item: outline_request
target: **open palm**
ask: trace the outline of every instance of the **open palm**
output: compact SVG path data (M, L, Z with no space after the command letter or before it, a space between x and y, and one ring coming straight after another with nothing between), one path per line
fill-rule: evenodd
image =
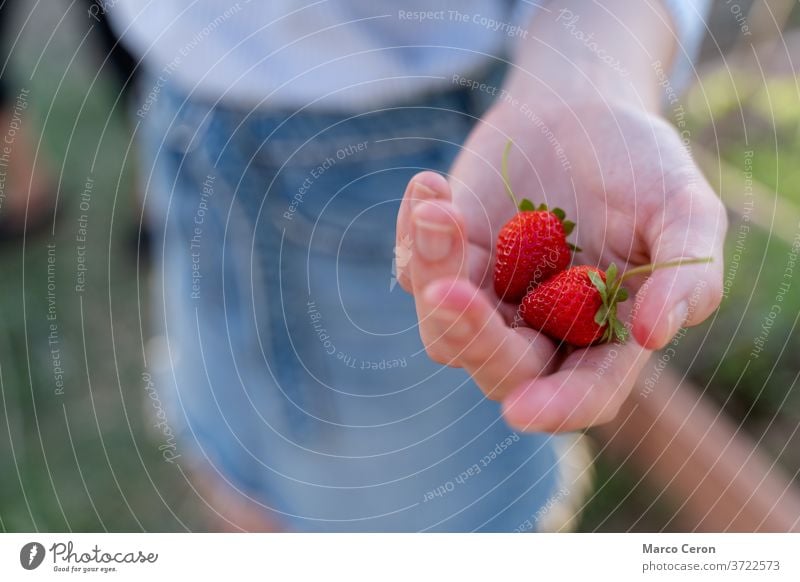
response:
M726 227L725 210L692 161L675 130L661 119L640 109L600 102L544 104L535 114L499 104L474 129L447 178L431 172L418 173L409 184L398 216L397 240L412 240L412 251L399 280L415 297L421 336L429 355L439 363L465 368L490 399L502 400L506 420L518 429L556 432L577 429L611 420L628 394L651 351L665 345L683 324L696 325L713 312L721 298L722 270L722 243ZM623 320L632 323L633 336L625 345L604 344L571 351L559 348L550 338L525 326L517 314L517 306L499 301L491 285L496 235L516 210L505 193L500 167L501 153L509 139L514 143L509 160L510 183L518 196L564 209L577 226L571 240L583 249L572 258L575 264L590 264L605 270L613 261L624 271L637 265L711 255L713 263L656 271L647 281L632 279L625 285L637 295L619 308Z

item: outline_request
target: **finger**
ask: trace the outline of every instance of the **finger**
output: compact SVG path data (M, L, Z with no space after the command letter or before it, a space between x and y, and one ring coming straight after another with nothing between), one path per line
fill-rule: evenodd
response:
M425 287L429 282L442 277L466 278L468 274L466 232L460 211L451 203L437 200L417 202L411 213L413 247L409 262L409 272L414 291Z
M428 284L435 280L445 278L450 280L467 278L466 250L467 246L463 222L459 213L451 203L425 200L416 202L411 212L411 227L413 247L408 266L408 271L415 300L420 336L430 357L436 361L450 365L456 365L451 356L443 352L441 344L435 345L436 332L431 329L430 316L431 307L421 300L421 295Z
M450 200L450 190L445 178L435 172L425 171L417 174L409 181L399 208L396 230L395 259L396 275L399 284L408 292L412 292L411 282L407 267L413 244L412 238L411 209L416 202L423 200Z
M467 255L466 259L467 263L466 269L468 274L467 278L477 287L484 291L487 296L493 300L497 309L509 325L515 321L519 324L522 320L519 311L519 306L500 300L494 290L491 254L488 250L474 243L468 243L466 250Z
M610 421L615 417L651 353L632 340L625 344L605 344L574 352L565 360L557 373L520 385L503 400L503 416L514 429L530 432L548 432L552 433L578 430Z
M722 297L723 263L723 244L728 222L724 207L705 181L699 176L695 186L685 188L666 204L662 215L650 221L646 235L652 262L661 263L679 259L711 257L713 262L707 264L687 265L655 271L637 293L633 333L639 343L650 349L659 349L665 346L682 326L700 324L717 308Z
M446 359L445 363L463 368L468 371L481 390L492 400L500 400L522 383L535 378L554 365L555 347L551 340L526 328L513 329L509 327L483 292L468 281L456 279L442 279L433 282L424 290L421 300L428 315L420 324L426 326L426 334L431 346L439 356Z
M461 208L449 203L447 194L437 194L435 198L420 199L414 198L408 219L411 237L407 264L405 270L412 292L415 286L421 288L431 281L439 278L451 276L470 279L480 287L484 286L491 287L491 256L489 250L469 241ZM448 188L447 183L442 181L443 188Z

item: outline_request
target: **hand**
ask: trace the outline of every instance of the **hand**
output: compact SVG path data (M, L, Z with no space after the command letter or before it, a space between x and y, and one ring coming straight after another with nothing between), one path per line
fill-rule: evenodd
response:
M465 369L489 398L502 401L505 419L518 430L557 432L575 430L612 420L653 350L663 347L683 325L696 325L708 317L720 303L722 284L722 245L727 223L724 208L690 157L675 130L662 119L644 110L617 103L587 101L580 103L544 103L536 107L536 118L506 104L497 105L475 128L447 178L431 172L416 174L407 188L397 220L398 246L411 239L411 258L399 277L400 284L415 297L421 337L432 360ZM621 317L632 326L632 336L625 345L606 344L573 350L558 349L552 339L515 322L517 306L501 302L493 291L492 274L496 234L516 210L505 194L499 166L502 151L509 138L514 143L509 160L510 180L517 197L561 207L578 226L570 239L584 250L574 256L574 264L589 264L605 269L614 261L622 271L647 263L711 256L714 262L657 271L645 281L632 279L626 285L636 296L620 306Z

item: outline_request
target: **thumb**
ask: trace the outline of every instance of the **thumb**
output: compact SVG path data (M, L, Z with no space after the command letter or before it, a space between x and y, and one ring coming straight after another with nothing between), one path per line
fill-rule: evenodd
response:
M669 198L662 211L649 220L645 237L653 264L683 259L711 257L712 263L686 265L655 271L642 286L637 294L634 309L633 335L639 344L650 350L663 348L683 325L697 325L706 319L719 306L722 296L723 260L723 244L728 222L724 207L706 181L701 177L690 187L684 187Z

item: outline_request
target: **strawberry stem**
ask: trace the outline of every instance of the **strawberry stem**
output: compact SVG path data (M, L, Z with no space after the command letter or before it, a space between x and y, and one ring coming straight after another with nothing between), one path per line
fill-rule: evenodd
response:
M506 144L503 152L501 164L501 173L505 188L514 205L515 209L519 209L520 207L511 187L508 172L508 157L514 141L510 140Z
M694 264L710 263L713 259L709 257L692 259L680 259L641 266L630 270L618 277L618 268L612 263L605 272L605 282L593 271L588 272L589 278L599 293L603 304L595 315L595 323L600 326L606 326L601 341L608 342L615 339L620 342L625 342L629 331L617 318L617 304L628 299L628 292L621 284L628 278L636 275L647 274L659 269Z
M627 279L633 276L652 273L654 271L659 269L675 267L685 265L709 263L713 261L713 257L703 257L705 258L687 259L679 259L660 263L650 264L634 268L623 274L619 280L619 285Z

